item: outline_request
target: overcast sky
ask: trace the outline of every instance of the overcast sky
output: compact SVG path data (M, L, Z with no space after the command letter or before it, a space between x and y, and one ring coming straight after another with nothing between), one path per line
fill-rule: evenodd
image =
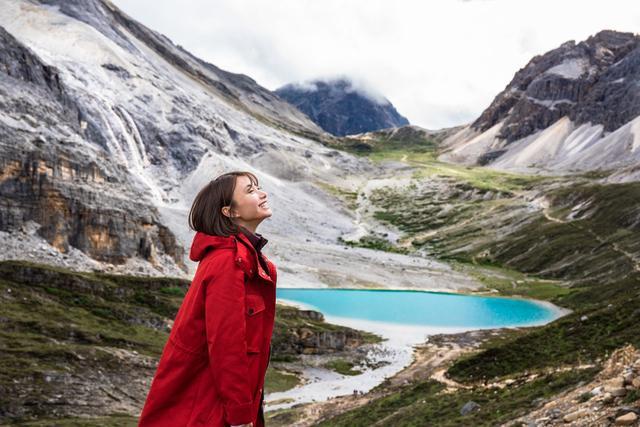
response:
M636 0L414 0L270 0L111 0L121 9L147 26L164 34L196 55L228 71L246 74L268 89L273 90L287 83L338 75L346 75L389 99L410 122L431 129L453 126L474 120L532 57L552 49L569 40L581 41L603 29L640 33L640 2Z

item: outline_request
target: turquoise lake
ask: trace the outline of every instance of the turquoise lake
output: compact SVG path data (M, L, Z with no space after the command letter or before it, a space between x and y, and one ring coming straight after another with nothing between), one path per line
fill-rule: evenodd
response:
M381 290L285 288L277 288L277 298L303 304L328 316L342 317L397 324L445 327L456 327L485 328L534 325L547 323L559 317L558 311L548 306L530 300L500 297L490 297L433 292L398 290Z

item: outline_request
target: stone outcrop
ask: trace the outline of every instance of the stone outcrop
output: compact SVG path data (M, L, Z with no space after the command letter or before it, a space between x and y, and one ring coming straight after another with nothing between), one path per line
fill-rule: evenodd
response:
M334 325L325 323L322 313L312 310L300 310L279 304L272 342L272 350L274 354L283 355L310 354L320 354L352 350L368 341L372 340L371 334L343 326Z
M640 351L630 344L614 351L604 364L603 368L593 381L544 401L536 402L537 409L504 425L506 427L513 427L523 425L540 427L561 425L581 427L598 426L638 425L640 413Z

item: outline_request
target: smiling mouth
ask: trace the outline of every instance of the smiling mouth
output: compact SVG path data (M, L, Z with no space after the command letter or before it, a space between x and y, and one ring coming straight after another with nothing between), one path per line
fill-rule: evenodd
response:
M268 201L266 201L262 203L258 206L265 208L268 208L269 207L268 205Z

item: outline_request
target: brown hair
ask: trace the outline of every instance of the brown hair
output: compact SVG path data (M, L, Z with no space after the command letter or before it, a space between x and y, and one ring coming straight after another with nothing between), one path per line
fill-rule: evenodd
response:
M237 176L247 176L255 186L259 185L257 177L253 173L246 171L232 171L221 175L211 181L203 188L200 191L195 198L189 213L189 225L192 230L211 235L223 236L227 237L240 231L238 224L221 212L222 206L230 206L232 210L236 207L232 197L235 189Z

